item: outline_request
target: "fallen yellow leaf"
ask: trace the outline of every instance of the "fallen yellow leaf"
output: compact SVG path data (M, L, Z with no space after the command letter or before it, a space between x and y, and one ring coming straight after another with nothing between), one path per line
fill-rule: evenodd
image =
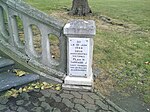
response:
M58 85L55 89L58 91L62 90L61 89L60 85L59 87Z
M18 92L21 93L23 92L23 89L21 88L19 88Z
M18 75L20 77L26 75L24 74L29 74L26 72L18 69L14 69L13 72L15 72L17 77Z
M18 96L18 93L13 93L11 96L15 98Z
M41 90L44 90L46 88L43 86L42 85Z

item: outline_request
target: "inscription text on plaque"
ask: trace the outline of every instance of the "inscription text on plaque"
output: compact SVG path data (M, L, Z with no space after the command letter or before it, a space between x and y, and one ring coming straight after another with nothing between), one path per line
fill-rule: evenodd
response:
M89 42L90 42L89 38L69 38L69 58L68 56L69 60L69 76L80 77L87 77L89 64Z

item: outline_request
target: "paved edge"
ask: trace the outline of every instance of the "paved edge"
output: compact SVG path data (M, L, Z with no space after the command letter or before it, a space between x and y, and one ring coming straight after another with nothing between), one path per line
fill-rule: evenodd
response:
M128 112L124 110L114 103L107 98L99 92L98 91L94 91L94 93L98 95L111 106L116 110L119 112Z

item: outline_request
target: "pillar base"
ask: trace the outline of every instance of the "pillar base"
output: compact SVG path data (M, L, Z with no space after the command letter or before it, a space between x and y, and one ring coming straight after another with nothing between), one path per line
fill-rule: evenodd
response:
M64 90L68 90L77 91L89 91L93 92L94 88L93 90L93 86L85 86L73 85L63 84L62 87Z
M91 76L86 78L84 77L74 77L66 76L65 80L64 78L64 83L62 87L65 89L71 90L75 89L76 90L81 90L86 91L84 90L88 91L92 91L93 89L93 75L91 75Z

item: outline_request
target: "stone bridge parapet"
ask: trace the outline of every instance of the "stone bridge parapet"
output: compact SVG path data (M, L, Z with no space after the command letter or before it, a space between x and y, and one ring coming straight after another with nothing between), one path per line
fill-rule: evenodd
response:
M1 0L0 3L0 39L1 41L0 46L1 46L0 50L7 54L15 60L27 67L30 66L36 73L38 70L38 73L43 75L50 74L46 77L49 77L61 82L61 80L57 80L58 79L63 79L66 73L66 63L67 53L66 38L64 34L63 33L63 29L64 23L54 18L49 16L42 12L32 7L24 2L20 0ZM59 59L57 60L53 58L53 54L51 52L51 46L49 45L54 44L49 40L49 35L54 35L57 39L59 43L59 47L60 55ZM40 35L41 53L37 53L34 46L33 28L32 27L33 25L37 27L39 29ZM23 43L20 37L19 31L18 29L20 23L22 23L22 30L24 38ZM19 18L21 22L18 22L18 18Z

